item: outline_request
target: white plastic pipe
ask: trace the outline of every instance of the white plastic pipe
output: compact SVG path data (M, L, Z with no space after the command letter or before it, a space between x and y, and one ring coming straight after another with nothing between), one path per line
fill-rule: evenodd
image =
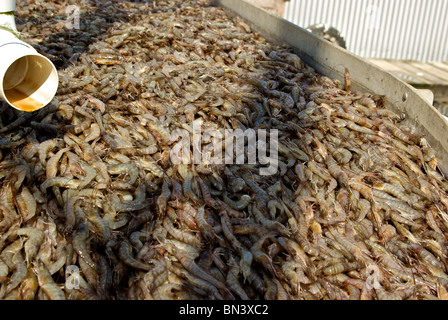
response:
M32 46L20 40L17 36L18 32L16 28L14 15L15 7L15 0L0 0L0 98L16 109L30 112L41 108L47 105L55 96L59 82L57 70L50 60L37 52Z

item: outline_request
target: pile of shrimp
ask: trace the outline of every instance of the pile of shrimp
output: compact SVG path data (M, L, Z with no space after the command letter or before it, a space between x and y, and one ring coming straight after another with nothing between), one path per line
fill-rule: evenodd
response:
M0 108L0 299L99 299L103 300L188 299L284 300L289 299L447 299L448 182L439 170L435 153L423 136L402 123L403 118L384 107L387 97L350 91L348 76L345 84L321 75L305 64L290 48L269 43L241 19L228 17L222 8L211 6L204 1L159 0L142 3L122 0L58 1L24 0L17 2L17 24L23 38L56 64L61 82L56 97L48 106L31 113L20 112L3 103ZM172 138L174 132L193 132L193 121L202 120L202 127L215 130L278 130L278 170L267 176L259 173L264 164L173 162L172 152L179 140ZM64 22L68 5L79 5L79 29L69 28ZM211 140L202 139L202 154L210 148ZM264 148L273 147L271 139Z

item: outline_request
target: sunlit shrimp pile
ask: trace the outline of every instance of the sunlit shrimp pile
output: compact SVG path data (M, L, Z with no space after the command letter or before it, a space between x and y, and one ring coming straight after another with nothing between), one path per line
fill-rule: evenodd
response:
M438 170L436 156L424 137L401 123L402 118L384 107L385 97L352 92L348 86L318 74L288 48L269 43L241 20L228 18L222 8L209 6L204 1L59 1L19 0L16 21L24 39L53 60L59 69L60 85L55 101L33 113L20 112L2 103L0 116L0 299L267 299L447 299L448 182ZM170 138L177 128L192 133L194 120L202 120L203 129L278 129L278 170L273 175L259 175L262 164L174 164L170 153L178 141ZM64 24L67 5L79 5L80 29L70 29ZM213 142L203 139L202 151Z

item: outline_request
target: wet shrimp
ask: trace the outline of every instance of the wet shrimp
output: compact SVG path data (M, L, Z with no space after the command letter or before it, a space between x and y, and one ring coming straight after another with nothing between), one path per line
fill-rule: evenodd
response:
M36 263L35 271L37 275L38 281L39 286L50 300L67 300L64 291L56 284L52 278L50 273L45 265L41 260Z

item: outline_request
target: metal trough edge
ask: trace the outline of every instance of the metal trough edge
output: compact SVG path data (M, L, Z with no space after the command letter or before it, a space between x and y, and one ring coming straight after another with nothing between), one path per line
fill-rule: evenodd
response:
M440 170L448 177L448 138L447 129L448 122L417 90L386 71L362 58L318 37L304 29L286 20L252 4L244 0L215 0L212 4L224 8L230 16L238 16L245 20L254 30L273 43L287 45L293 48L297 55L307 64L321 74L344 82L345 67L350 73L352 90L374 94L385 95L387 107L399 114L404 114L406 118L403 122L418 132L425 134L427 140L436 152Z

